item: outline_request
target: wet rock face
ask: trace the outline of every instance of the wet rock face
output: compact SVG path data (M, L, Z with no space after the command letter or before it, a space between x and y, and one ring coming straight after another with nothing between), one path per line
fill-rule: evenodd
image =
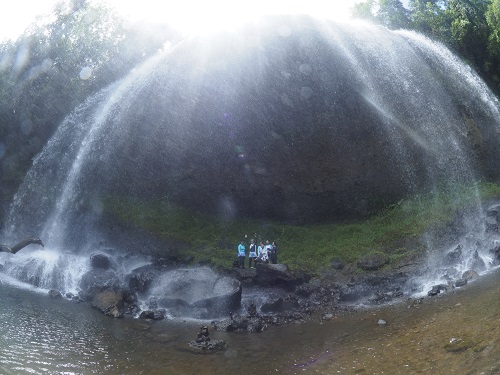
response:
M455 249L447 253L445 259L446 264L451 265L457 264L463 260L463 256L462 252L463 248L462 245L458 245Z
M80 297L85 300L92 300L95 296L97 294L107 289L116 288L114 289L121 288L121 283L115 273L110 270L105 270L97 268L98 269L91 270L84 274L81 279L79 285L81 289L79 293Z
M253 282L258 285L267 287L272 286L278 286L288 290L293 290L297 286L309 281L310 276L304 273L298 272L291 272L286 264L274 264L258 263L256 267L256 273Z
M239 281L231 278L218 275L208 268L194 268L190 269L178 269L173 271L169 271L164 273L154 280L150 289L151 295L155 296L157 306L161 308L167 308L171 314L175 315L192 317L197 318L205 318L220 314L226 314L239 308L241 304L242 287Z
M116 126L116 136L123 144L122 149L109 148L114 170L98 171L97 176L109 186L119 186L136 195L157 195L188 207L230 217L235 215L273 218L295 222L307 222L363 216L443 178L456 169L460 173L463 163L444 167L441 158L452 152L459 153L447 139L458 139L474 158L472 140L464 139L468 127L473 126L483 143L494 142L488 135L489 114L482 112L484 122L474 120L480 105L464 105L459 111L454 101L476 102L467 88L461 88L463 92L451 93L447 91L456 78L443 76L429 63L439 64L434 56L421 56L423 50L415 49L403 38L382 29L364 30L370 37L365 39L339 26L318 24L307 18L272 20L261 28L245 30L252 36L228 35L217 40L193 39L185 42L160 62L135 98L127 98L127 103L140 102L140 109L134 105L120 109L123 123ZM438 129L432 123L439 117L442 124L455 124L444 132L454 132L456 138L429 133ZM498 150L481 143L481 161L495 160ZM440 101L439 108L446 108L446 112L430 111L428 104L429 97ZM291 32L282 36L275 31L285 23ZM388 42L398 53L388 56L383 52ZM400 87L412 86L411 99L401 93ZM393 65L404 66L405 72L399 76ZM430 80L422 83L423 71L428 72ZM146 134L143 123L152 124ZM444 139L443 145L433 143L437 139ZM419 81L409 82L412 76L419 77ZM198 66L195 61L204 61L203 66ZM401 62L391 61L397 55ZM442 86L443 80L453 82Z
M160 320L164 319L166 315L166 310L164 309L158 309L154 310L146 310L142 311L139 317L141 319Z
M132 315L138 311L137 303L137 299L135 295L126 290L119 290L107 289L95 295L92 300L92 306L107 315L116 318L121 318L127 315Z
M96 253L91 255L90 259L91 263L91 266L95 269L97 269L95 268L107 270L111 267L111 262L108 256L104 254Z
M500 246L498 246L490 250L490 252L492 255L494 259L493 261L494 265L499 265L500 263Z
M149 288L154 280L159 276L160 272L151 265L147 265L133 270L131 274L127 275L128 285L129 289L135 292L142 293L146 292Z

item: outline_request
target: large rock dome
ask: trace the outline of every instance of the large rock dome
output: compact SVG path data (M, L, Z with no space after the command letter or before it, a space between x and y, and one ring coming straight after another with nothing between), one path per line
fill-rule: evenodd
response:
M417 191L450 182L465 182L474 175L491 174L498 154L494 146L497 141L498 116L486 90L472 72L442 47L414 34L396 33L374 26L340 26L299 17L271 19L237 33L212 39L194 38L175 47L159 61L141 90L130 97L130 109L121 121L132 135L112 160L123 160L127 176L143 176L128 187L142 192L145 181L150 193L162 195L188 206L213 212L298 221L315 221L360 216Z
M409 194L449 184L466 183L498 175L498 103L475 73L442 46L411 32L395 32L369 25L339 25L305 17L270 17L231 34L192 38L168 49L135 70L127 77L89 100L64 122L35 164L31 174L39 186L51 186L50 191L27 190L38 210L24 206L19 209L49 213L47 194L65 192L58 204L61 217L67 217L67 207L76 207L84 194L94 202L100 197L114 195L163 200L225 217L240 216L276 219L293 222L314 222L364 216Z

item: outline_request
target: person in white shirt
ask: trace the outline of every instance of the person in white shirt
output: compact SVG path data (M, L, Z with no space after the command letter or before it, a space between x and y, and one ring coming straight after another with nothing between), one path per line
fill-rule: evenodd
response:
M266 240L266 245L264 246L267 258L267 263L269 262L271 254L273 249L272 245L269 240Z
M268 263L268 248L263 244L265 243L261 242L258 248L258 258L260 262L263 262Z

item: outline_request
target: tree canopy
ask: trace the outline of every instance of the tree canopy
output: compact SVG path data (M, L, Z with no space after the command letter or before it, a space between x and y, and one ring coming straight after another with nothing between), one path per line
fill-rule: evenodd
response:
M4 209L31 164L31 159L38 153L64 117L89 96L128 73L134 67L162 48L166 42L178 40L178 35L166 26L156 27L127 23L110 7L85 0L69 2L62 0L55 6L53 14L37 20L15 41L6 41L0 45L0 178L2 185L0 192L0 213Z
M391 29L405 28L417 31L445 44L475 68L496 93L500 93L500 0L410 0L406 9L400 0L368 0L357 4L352 11L355 17L377 23Z

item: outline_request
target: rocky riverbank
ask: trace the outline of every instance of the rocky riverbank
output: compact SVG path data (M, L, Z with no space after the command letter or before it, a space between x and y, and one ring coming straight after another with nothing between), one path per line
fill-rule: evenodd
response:
M95 254L91 257L92 269L82 278L82 292L77 296L66 295L70 299L91 302L94 307L113 317L133 316L149 320L165 319L175 310L179 315L200 312L197 318L208 319L216 309L217 315L228 317L211 321L216 330L258 332L270 327L303 322L313 319L329 320L340 314L351 312L364 305L378 305L408 300L411 305L420 303L422 297L411 299L411 295L417 291L412 289L412 279L421 275L425 267L423 259L417 259L388 268L385 258L369 255L354 264L346 264L334 258L329 269L314 277L306 272L290 270L286 264L259 264L254 269L224 269L208 274L211 282L226 283L221 294L213 296L205 295L193 301L182 295L193 286L185 277L175 285L176 297L150 298L146 307L139 302L148 292L163 273L173 271L168 265L157 260L153 264L137 268L125 277L127 282L124 288L112 267L113 261L102 254ZM437 284L427 291L427 296L433 296L464 285L470 280L476 278L481 270L479 260L475 269L468 270L458 280L450 280L445 284ZM208 272L206 268L185 268L191 270L189 277L200 278L202 284L208 282L200 274ZM462 250L458 247L443 256L447 263L458 257L457 253ZM500 246L490 251L496 265L500 264ZM253 292L242 295L242 290Z
M494 204L485 209L485 232L482 244L471 235L466 235L460 225L453 223L433 235L441 238L442 245L451 249L434 255L432 267L429 263L429 254L422 250L423 238L415 238L401 243L408 250L405 257L396 263L387 253L378 252L369 253L354 262L344 262L338 259L331 259L329 266L313 274L299 270L292 270L285 264L259 264L254 268L212 268L193 264L193 259L184 256L182 251L176 250L167 255L158 256L161 243L150 240L137 242L136 233L134 237L138 246L151 247L148 260L124 272L124 264L130 264L134 255L125 255L105 249L92 254L90 258L90 268L79 281L79 295L64 294L69 300L89 302L103 313L116 318L128 316L151 320L191 318L205 320L213 320L213 325L217 330L259 332L269 327L307 321L313 318L327 320L365 305L372 306L387 304L410 299L410 304L419 304L422 298L431 297L462 287L485 271L500 264L500 246L494 246L500 224L500 205ZM423 285L422 279L428 277L434 284ZM57 291L50 291L53 298L62 294ZM434 268L434 280L429 275L429 268ZM145 239L148 235L141 233L140 238Z

